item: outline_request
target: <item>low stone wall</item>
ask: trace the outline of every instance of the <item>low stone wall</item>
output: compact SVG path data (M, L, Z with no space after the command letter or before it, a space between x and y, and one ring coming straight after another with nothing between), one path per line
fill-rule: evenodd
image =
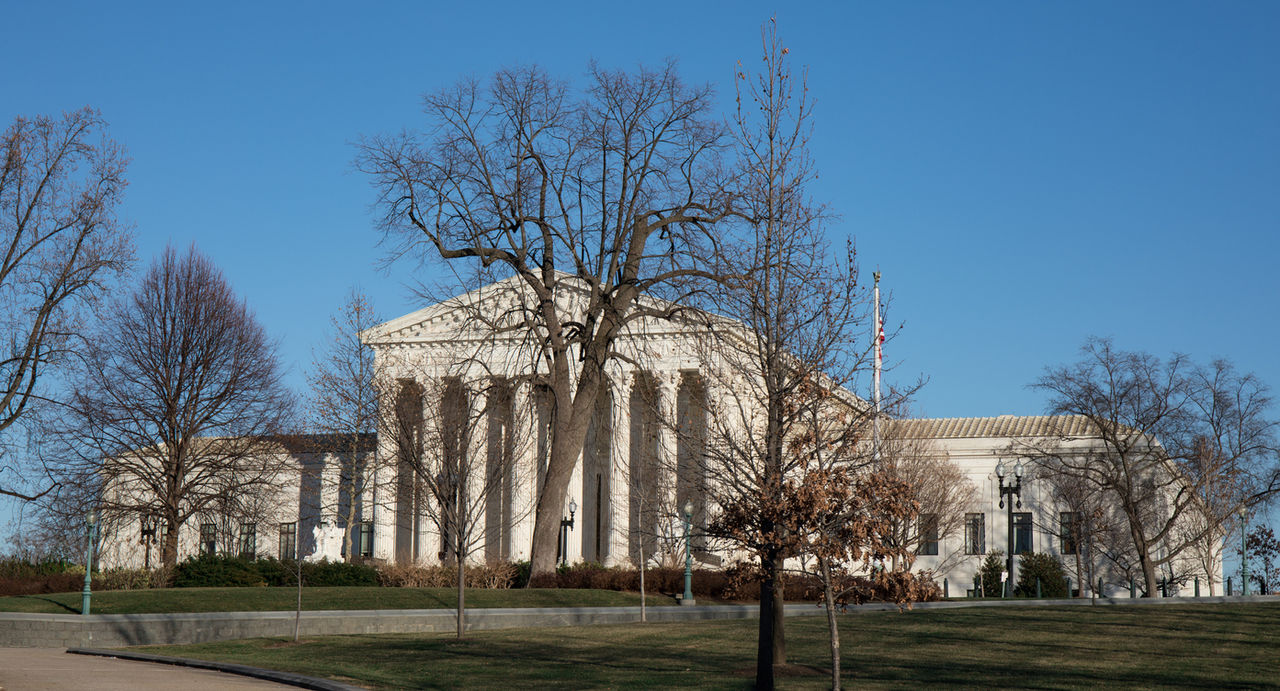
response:
M0 613L0 647L114 647L192 643L259 637L292 637L295 617L294 612L236 612L220 613L99 615ZM301 629L303 636L390 633L451 632L456 627L453 609L425 610L358 610L302 612ZM523 608L467 610L467 631L508 628L578 626L639 622L640 607L588 607L584 608ZM1119 598L1039 600L1011 599L957 600L916 604L915 610L973 607L1080 606L1127 606L1261 602L1278 602L1275 596L1226 597L1218 596L1141 599ZM648 607L647 620L655 622L754 618L759 613L756 605L715 605L686 607ZM822 615L825 610L810 604L786 605L786 615ZM848 607L848 613L898 610L896 605L877 603Z
M292 637L295 614L291 612L235 612L223 613L102 615L0 613L0 647L119 647L137 645L182 644L257 637ZM457 623L452 609L425 610L377 610L311 611L301 613L301 631L304 636L387 633L454 632ZM467 612L466 630L632 623L640 620L639 607L589 607L585 608L536 608L474 609ZM751 618L758 614L757 606L710 606L678 607L648 607L647 620L656 622ZM788 605L787 615L820 614L822 610L811 605Z

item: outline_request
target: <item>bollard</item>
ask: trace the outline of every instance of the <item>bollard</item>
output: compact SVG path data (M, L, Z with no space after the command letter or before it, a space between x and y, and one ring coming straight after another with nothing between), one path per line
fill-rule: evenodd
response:
M1131 599L1136 598L1136 593L1135 580L1131 577L1129 580L1129 595Z
M1036 583L1036 598L1038 599L1042 598L1042 591L1041 580L1037 576Z
M943 584L944 598L949 598L948 579L944 578Z
M1226 580L1226 596L1233 596L1232 578L1228 577Z
M1194 582L1194 597L1200 597L1200 582L1198 576L1196 576Z
M975 577L974 581L974 585L973 596L976 598L982 598L981 583L981 579L980 575Z
M1072 591L1071 580L1069 577L1065 579L1066 583L1066 589L1068 598L1072 597Z
M1103 582L1102 578L1100 576L1097 583L1097 588L1095 592L1097 597L1104 597Z

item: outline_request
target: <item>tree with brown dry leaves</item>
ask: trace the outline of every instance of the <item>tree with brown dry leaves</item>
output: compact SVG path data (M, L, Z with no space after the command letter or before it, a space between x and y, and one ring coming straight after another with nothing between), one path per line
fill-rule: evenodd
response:
M809 197L808 185L816 175L808 150L811 108L804 79L793 79L783 46L772 23L762 28L762 70L757 75L738 65L738 104L733 127L740 158L736 167L742 212L750 220L729 250L706 258L721 281L705 302L707 314L732 315L734 320L710 318L702 368L708 389L703 476L708 505L719 508L706 527L707 535L753 555L761 576L756 688L773 688L776 668L786 664L782 583L785 560L805 554L813 514L821 514L821 502L839 494L840 486L824 487L872 462L866 443L875 410L850 392L866 380L873 358L871 290L859 283L856 258L850 245L845 253L832 252L825 238L826 211ZM899 406L904 392L893 392L886 405Z

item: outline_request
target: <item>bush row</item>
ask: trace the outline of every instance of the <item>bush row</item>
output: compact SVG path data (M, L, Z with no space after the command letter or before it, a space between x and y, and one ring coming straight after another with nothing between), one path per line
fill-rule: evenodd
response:
M297 584L299 563L289 560L279 560L272 558L255 560L223 555L202 555L189 558L175 567L172 582L175 587L287 586ZM301 563L302 584L310 586L379 586L378 571L368 564L323 561Z
M180 587L226 587L291 586L296 584L298 564L290 560L265 559L252 560L226 555L199 555L179 563L170 574L163 570L109 569L94 575L94 590L127 590L171 586ZM583 588L635 592L640 591L640 571L629 567L608 567L588 562L558 567L557 572L530 580L530 566L528 561L469 566L464 571L466 587L495 589L531 587L571 589ZM403 566L321 561L301 563L304 586L452 587L457 584L455 566ZM731 601L755 600L759 595L759 583L750 573L733 570L694 569L692 584L694 597ZM0 595L34 594L75 591L83 586L83 568L72 564L62 572L18 578L0 578ZM646 592L672 595L684 592L684 573L682 568L660 567L644 571ZM784 598L790 601L813 601L821 598L821 585L818 579L790 574L784 580Z

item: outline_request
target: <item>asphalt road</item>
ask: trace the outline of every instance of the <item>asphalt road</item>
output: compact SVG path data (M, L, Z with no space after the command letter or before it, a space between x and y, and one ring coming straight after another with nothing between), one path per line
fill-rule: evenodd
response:
M0 691L91 689L95 691L134 691L163 690L201 691L231 689L289 689L293 687L242 676L162 664L131 661L93 656L67 654L62 648L0 648Z

